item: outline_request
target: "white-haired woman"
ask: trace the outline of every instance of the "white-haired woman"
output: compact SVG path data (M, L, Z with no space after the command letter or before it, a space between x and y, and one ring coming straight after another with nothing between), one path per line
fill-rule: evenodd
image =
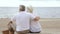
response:
M41 26L39 22L40 17L39 16L36 16L36 19L38 19L37 21L33 21L32 19L30 24L30 33L40 33L41 32ZM32 6L29 7L27 7L27 9L28 11L26 11L33 14L33 9ZM34 15L35 16L35 15Z

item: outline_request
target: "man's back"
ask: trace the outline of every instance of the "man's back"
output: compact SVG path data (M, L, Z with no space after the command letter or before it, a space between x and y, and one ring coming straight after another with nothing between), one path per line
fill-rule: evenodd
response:
M30 22L31 16L29 13L25 12L20 12L19 14L15 16L16 24L16 29L17 31L21 31L29 29Z

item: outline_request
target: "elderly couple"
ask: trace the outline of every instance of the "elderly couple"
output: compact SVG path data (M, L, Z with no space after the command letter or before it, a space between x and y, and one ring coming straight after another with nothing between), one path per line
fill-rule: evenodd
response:
M39 19L41 18L39 16L36 16L32 14L32 11L33 9L31 7L27 7L27 11L25 9L26 8L24 5L21 5L19 6L19 14L16 15L11 19L11 21L9 22L9 24L11 23L12 25L14 20L16 24L16 32L17 32L17 34L28 34L29 31L30 33L40 33L41 32L41 26L40 26ZM10 29L11 29L11 28ZM12 31L12 30L11 30Z

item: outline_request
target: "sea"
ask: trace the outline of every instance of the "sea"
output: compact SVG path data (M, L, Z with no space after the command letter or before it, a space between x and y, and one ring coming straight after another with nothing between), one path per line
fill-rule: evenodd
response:
M60 7L33 7L33 14L40 16L42 18L60 18ZM17 7L0 7L0 18L10 18L17 14L19 12L19 8Z

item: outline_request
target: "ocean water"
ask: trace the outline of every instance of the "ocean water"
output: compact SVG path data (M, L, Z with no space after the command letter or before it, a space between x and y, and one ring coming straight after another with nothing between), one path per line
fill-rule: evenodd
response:
M17 15L18 9L17 7L16 7L0 7L0 18L9 18L15 15L16 13Z
M60 18L60 7L34 7L33 10L34 8L33 13L34 14L40 16L42 18ZM0 18L10 18L17 14L19 10L18 11L18 7L0 7Z

